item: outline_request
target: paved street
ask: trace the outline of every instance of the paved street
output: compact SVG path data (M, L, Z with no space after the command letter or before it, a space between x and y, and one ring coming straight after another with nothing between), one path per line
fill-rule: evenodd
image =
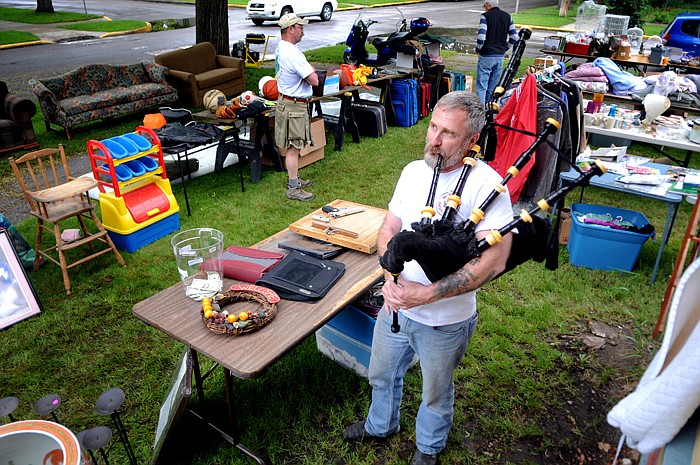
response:
M30 79L56 76L88 63L105 63L126 64L143 60L152 61L154 56L162 52L195 44L195 28L97 38L98 34L59 29L52 25L27 25L0 20L0 30L29 30L43 40L57 43L0 49L1 80L5 81L14 93L36 100L27 83ZM435 32L453 37L460 42L473 46L480 14L483 10L481 1L461 2L428 2L399 6L406 18L421 16L429 18ZM132 0L85 0L88 13L107 16L113 19L142 19L148 21L194 18L194 5ZM300 44L302 49L307 50L344 42L360 10L334 12L332 21L323 23L313 18L307 27L304 40ZM245 19L245 9L231 8L229 12L229 34L231 43L243 39L247 33L260 33L273 36L280 34L276 24L271 22L259 27ZM401 16L395 7L365 8L362 15L380 21L371 28L372 35L388 34L394 30ZM29 214L24 203L16 193L0 194L0 211L15 223ZM538 56L545 35L551 35L550 31L535 31L528 43L526 56ZM84 12L83 3L75 0L52 0L57 11ZM475 69L476 55L457 55L454 69L463 71ZM0 0L0 7L36 8L35 0ZM80 173L89 171L87 157L70 157L71 170ZM501 0L503 10L512 12L515 7L515 0ZM527 7L551 5L553 0L532 0ZM277 36L269 41L268 53L273 53L279 40ZM13 178L8 178L12 190L16 189Z

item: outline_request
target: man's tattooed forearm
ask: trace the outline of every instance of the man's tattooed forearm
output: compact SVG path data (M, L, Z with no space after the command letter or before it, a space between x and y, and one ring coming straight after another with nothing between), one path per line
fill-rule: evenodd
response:
M454 273L442 279L437 284L436 296L442 299L458 295L475 290L483 284L489 281L495 277L495 272L490 270L483 280L470 269L466 268L462 268ZM479 262L475 257L468 265L475 265Z

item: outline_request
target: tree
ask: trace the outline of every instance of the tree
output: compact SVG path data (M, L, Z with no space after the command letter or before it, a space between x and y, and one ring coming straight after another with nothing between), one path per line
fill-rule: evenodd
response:
M35 11L37 13L56 13L52 4L52 0L37 0L37 7Z
M561 17L565 17L567 16L567 12L569 8L570 4L570 0L560 0L558 1L559 11L559 16Z
M229 44L228 13L228 5L227 0L196 0L195 5L196 43L209 42L213 45L219 55L230 55Z

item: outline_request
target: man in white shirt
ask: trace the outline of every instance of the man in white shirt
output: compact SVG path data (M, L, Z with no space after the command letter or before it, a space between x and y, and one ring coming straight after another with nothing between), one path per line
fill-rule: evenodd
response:
M298 177L298 168L301 149L308 145L313 145L310 126L308 104L312 94L312 87L319 84L318 77L313 67L296 45L302 40L304 33L304 26L309 21L300 18L293 12L280 17L281 39L275 52L275 64L277 84L279 93L275 115L275 140L280 152L284 156L288 177L286 195L288 199L306 201L313 199L314 195L302 188L311 184L311 180L304 180Z
M478 320L476 305L476 290L503 271L510 252L512 237L506 234L501 243L494 245L453 273L434 282L430 281L416 260L405 263L397 282L385 271L386 282L383 287L384 311L379 312L374 332L368 376L372 391L372 400L367 417L345 428L345 441L353 442L384 439L399 431L400 411L404 377L415 354L419 356L423 381L422 400L416 419L415 437L416 449L409 465L437 465L440 452L445 448L453 420L454 396L454 372L461 362ZM465 91L456 91L444 95L434 108L428 128L423 160L413 161L404 168L390 202L388 212L378 234L377 247L380 254L386 254L390 240L400 231L412 229L412 223L420 220L428 193L433 187L433 175L439 154L443 158L441 173L434 187L437 218L443 216L448 198L458 184L464 157L479 138L485 119L483 105L476 95ZM473 208L479 207L502 179L495 171L482 161L478 161L467 179L461 198L462 204L455 217L455 223L466 221ZM491 229L495 229L512 221L512 207L507 192L495 198L484 220L479 222L475 230L477 239L484 239ZM392 322L391 312L398 312L400 330L397 334L390 330Z

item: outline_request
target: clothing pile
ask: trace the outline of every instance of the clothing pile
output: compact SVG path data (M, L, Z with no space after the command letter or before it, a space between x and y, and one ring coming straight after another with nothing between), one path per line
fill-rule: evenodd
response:
M642 91L635 92L630 95L633 99L642 101L647 94L651 93L668 97L674 105L686 105L691 107L700 108L700 93L697 92L700 87L700 75L678 75L672 71L666 71L660 74L649 76L644 79L646 86Z
M609 58L604 57L600 57L595 59L592 63L586 63L578 66L577 68L567 72L564 77L576 82L581 89L586 91L606 93L610 90L617 95L625 95L645 89L647 85L641 77L635 76L628 72L621 70L614 61Z

